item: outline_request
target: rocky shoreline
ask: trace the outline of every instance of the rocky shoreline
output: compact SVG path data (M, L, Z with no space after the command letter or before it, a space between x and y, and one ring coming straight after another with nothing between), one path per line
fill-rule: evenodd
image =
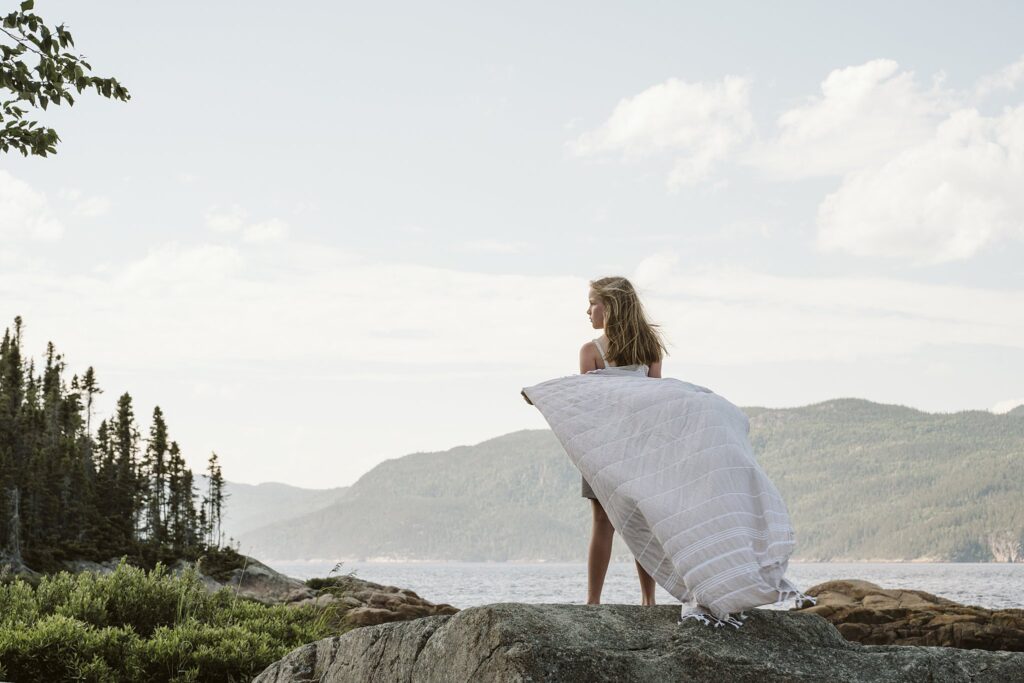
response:
M284 575L249 557L241 567L199 577L210 592L227 588L242 598L270 605L333 607L347 633L303 646L272 665L255 680L264 683L304 683L308 681L559 680L627 681L728 679L738 681L995 681L1024 680L1024 609L991 610L961 604L921 591L888 589L860 580L831 581L806 589L818 602L789 611L755 610L741 629L714 629L692 622L678 623L678 606L639 607L628 605L541 605L502 603L459 610L449 604L429 602L410 590L366 581L350 574L305 582ZM119 563L71 562L68 571L112 572ZM179 575L196 565L179 560L169 570Z
M994 610L961 604L923 591L902 589L885 589L870 582L857 580L826 581L805 591L817 600L816 604L798 610L826 618L847 640L869 645L941 646L946 647L1024 652L1024 609L1006 609Z
M752 609L743 628L715 628L693 621L679 622L679 606L642 607L629 605L545 605L502 603L468 608L452 616L439 616L361 628L299 648L261 673L253 683L339 683L343 681L507 681L511 682L560 681L624 682L725 680L740 683L835 681L853 683L912 681L997 683L1024 680L1024 654L938 647L872 646L849 642L825 619L814 614Z

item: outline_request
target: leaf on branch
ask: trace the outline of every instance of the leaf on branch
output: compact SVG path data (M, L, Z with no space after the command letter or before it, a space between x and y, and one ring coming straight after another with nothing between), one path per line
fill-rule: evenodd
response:
M47 110L50 103L59 106L63 98L70 106L76 102L70 91L73 87L80 93L87 88L93 88L101 96L127 101L130 97L128 91L113 78L101 78L88 75L93 68L85 59L62 49L75 44L71 34L62 23L52 28L30 11L34 9L34 0L19 2L20 10L3 16L0 37L10 39L10 44L0 44L0 93L12 95L8 100L0 99L0 153L15 149L25 155L32 154L42 156L55 153L60 139L55 130L41 127L34 121L22 120L26 112L15 103L24 103ZM22 56L34 51L39 57L37 65L29 66Z

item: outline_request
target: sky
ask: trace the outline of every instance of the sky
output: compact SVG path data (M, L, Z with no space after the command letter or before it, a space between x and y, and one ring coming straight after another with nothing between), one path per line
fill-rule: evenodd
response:
M133 96L127 104L82 94L75 106L35 114L63 138L53 158L0 157L0 329L22 315L26 351L38 359L52 340L73 374L93 365L102 389L93 423L110 415L119 394L131 392L144 429L158 404L191 467L199 471L215 450L228 480L322 488L347 485L385 459L468 444L547 423L519 394L521 387L577 372L579 347L599 334L587 321L587 281L608 275L629 276L669 344L662 374L706 386L740 406L794 407L847 396L932 411L1008 410L1024 401L1024 47L1024 5L1012 2L708 3L345 3L38 1L35 10L52 24L64 22L97 75L117 77Z

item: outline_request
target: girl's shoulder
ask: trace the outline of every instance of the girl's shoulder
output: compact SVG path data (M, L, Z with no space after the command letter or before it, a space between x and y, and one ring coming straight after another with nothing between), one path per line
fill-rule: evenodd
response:
M585 372L603 367L607 367L605 352L606 347L601 345L602 340L599 338L589 340L582 345L579 352L581 372Z
M600 357L605 348L601 344L601 340L600 338L587 341L580 348L580 356L585 354Z

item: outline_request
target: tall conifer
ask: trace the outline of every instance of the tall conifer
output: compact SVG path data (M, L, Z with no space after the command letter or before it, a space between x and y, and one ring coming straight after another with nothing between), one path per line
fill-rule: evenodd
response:
M167 541L167 476L168 442L167 427L161 410L158 406L154 408L145 460L149 491L148 512L148 530L151 537L159 547Z

